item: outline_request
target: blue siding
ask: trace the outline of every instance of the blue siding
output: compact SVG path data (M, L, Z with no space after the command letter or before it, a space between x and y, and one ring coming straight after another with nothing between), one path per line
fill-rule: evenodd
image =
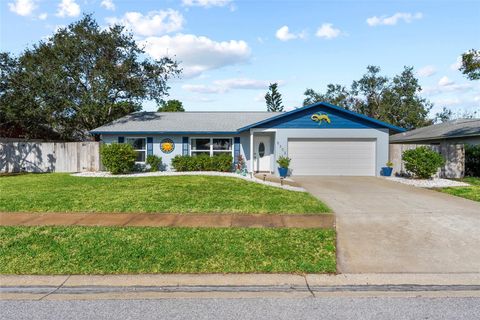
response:
M189 138L187 137L182 137L182 154L184 155L188 155L189 153Z
M147 137L147 155L153 155L153 137Z
M125 139L125 137L121 136L119 136L118 139L118 143L124 143Z
M261 128L275 128L294 129L298 128L307 129L312 129L316 128L321 129L353 129L376 128L374 129L382 128L382 126L349 114L323 106L318 106L313 108L309 108L290 115L269 121L258 126ZM324 121L320 123L312 120L310 116L319 112L325 114L327 114L331 121L331 123L327 123Z
M234 137L234 163L237 164L238 158L240 154L240 137Z

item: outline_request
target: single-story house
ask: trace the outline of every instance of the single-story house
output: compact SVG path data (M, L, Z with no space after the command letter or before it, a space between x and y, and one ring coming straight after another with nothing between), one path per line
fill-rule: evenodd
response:
M463 178L467 167L472 165L465 162L465 149L464 145L480 145L480 119L458 119L415 129L407 132L400 133L390 136L390 160L394 163L393 172L399 174L405 173L404 163L401 159L404 151L410 149L420 146L427 146L441 154L445 160L444 166L440 168L436 176L443 178Z
M277 174L276 160L281 156L291 157L290 171L291 175L334 175L373 176L380 175L381 169L389 159L389 134L405 131L401 128L324 102L298 108L288 112L143 112L133 113L91 131L99 136L104 143L131 143L137 152L137 160L140 164L145 161L146 156L152 154L161 156L167 170L171 170L170 163L172 158L178 155L192 155L206 154L211 156L222 153L230 153L236 163L239 155L243 156L248 172L271 172Z
M391 136L390 143L401 144L438 144L445 142L452 144L463 144L480 145L480 119L457 119L454 120L419 128L406 132L399 133Z

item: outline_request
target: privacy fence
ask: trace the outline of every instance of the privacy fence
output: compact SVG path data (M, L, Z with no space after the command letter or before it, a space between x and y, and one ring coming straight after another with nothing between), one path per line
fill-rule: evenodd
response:
M440 153L445 158L445 165L440 168L436 175L437 177L446 178L463 178L465 171L465 148L463 144L441 143L436 145L424 144L390 144L390 154L389 152L390 161L394 163L393 170L393 174L405 174L406 172L404 163L402 160L402 155L404 151L422 146L428 147Z
M0 172L72 172L97 171L101 169L100 152L100 143L98 142L32 142L9 142L5 143L0 143Z

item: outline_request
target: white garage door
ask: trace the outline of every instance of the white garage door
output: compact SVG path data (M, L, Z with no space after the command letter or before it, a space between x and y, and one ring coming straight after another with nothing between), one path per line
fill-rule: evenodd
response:
M290 167L292 171L292 175L335 175L358 176L375 176L375 150L376 140L328 139L288 139L288 154L291 159Z

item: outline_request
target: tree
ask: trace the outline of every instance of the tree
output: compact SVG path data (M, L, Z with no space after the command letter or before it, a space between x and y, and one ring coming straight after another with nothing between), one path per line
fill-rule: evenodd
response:
M312 89L307 89L304 93L306 97L304 101L304 105L322 101L334 104L349 110L364 114L371 117L399 126L410 129L426 125L431 123L428 118L428 113L432 107L431 103L419 95L421 88L417 80L411 67L405 67L401 74L396 76L392 80L385 76L380 75L381 68L375 66L367 66L367 72L358 80L353 82L349 90L346 86L335 84L329 84L325 94L317 92Z
M146 100L154 100L160 104L168 93L167 81L181 72L176 61L169 58L153 60L144 57L145 52L138 45L131 34L125 32L123 26L117 25L106 28L100 27L91 15L85 15L82 19L56 31L52 36L27 49L16 58L4 52L0 57L2 68L0 84L0 115L7 118L9 125L22 128L30 138L50 138L41 132L56 132L62 139L69 140L85 139L88 131L131 112L141 110L141 101Z
M437 123L439 122L443 123L451 120L453 116L453 111L443 106L442 111L436 113L434 121Z
M158 108L158 112L184 112L185 110L181 101L174 99L170 100L169 100L161 104L162 105Z
M265 98L267 107L267 111L272 112L281 112L284 110L284 106L282 104L282 97L280 93L278 91L278 83L274 83L269 85L269 91L266 93Z
M480 50L479 50L472 49L467 52L462 54L462 64L459 70L471 80L480 80Z
M328 84L326 93L323 94L316 92L312 89L308 89L303 93L306 97L303 102L304 106L312 104L318 102L327 102L335 105L340 106L348 110L352 109L357 103L356 99L346 87L338 84Z
M429 112L434 105L419 95L421 88L417 79L414 74L413 67L405 67L401 74L394 77L389 85L385 89L382 96L378 119L382 120L407 129L412 129L432 124L432 122L428 117Z
M478 110L468 110L466 109L454 111L443 106L442 111L436 113L434 120L436 123L441 122L445 122L458 119L473 119L479 116L480 114L480 109Z

